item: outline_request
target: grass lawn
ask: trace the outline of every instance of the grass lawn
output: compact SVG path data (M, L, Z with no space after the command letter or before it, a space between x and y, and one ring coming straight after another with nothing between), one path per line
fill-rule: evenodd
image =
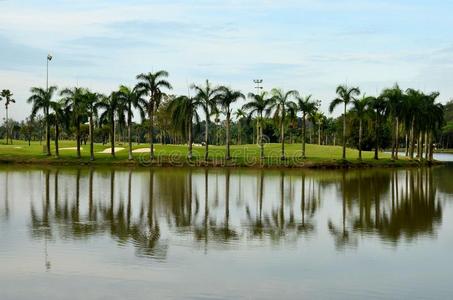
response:
M265 144L265 161L259 162L259 147L255 145L231 145L231 152L232 160L225 162L225 146L209 146L209 162L204 162L204 147L194 145L192 162L187 160L187 145L167 145L155 144L155 160L151 163L155 165L175 166L192 165L229 166L255 166L278 167L331 167L343 165L354 166L369 166L373 165L386 166L413 165L414 162L403 158L396 162L390 160L390 154L380 153L380 160L373 160L373 152L369 151L362 152L363 162L358 161L358 151L353 149L347 149L347 162L341 161L342 146L325 146L306 144L306 150L307 159L301 160L301 144L285 144L287 161L280 161L281 151L281 144ZM110 148L109 145L95 144L95 162L89 162L90 144L82 145L82 159L76 158L76 149L63 149L76 147L75 141L60 141L60 158L46 156L44 146L38 141L33 141L30 146L26 141L15 140L13 145L5 145L3 141L0 145L0 162L7 163L31 163L54 164L88 164L137 165L150 166L149 153L133 153L134 159L131 163L128 159L127 143L117 143L116 147L126 148L116 153L116 158L112 157L110 153L98 153ZM148 148L150 144L133 144L133 149ZM52 143L52 152L54 155L54 144Z

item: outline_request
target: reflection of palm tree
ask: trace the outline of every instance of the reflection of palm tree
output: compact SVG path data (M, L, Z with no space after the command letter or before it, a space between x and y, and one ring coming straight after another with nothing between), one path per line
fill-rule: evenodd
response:
M341 195L342 193L342 228L343 229L339 230L330 219L328 222L328 228L335 240L336 248L342 248L349 244L354 245L356 240L351 240L350 234L346 227L346 201L347 203L346 196L346 171L342 170L342 179L341 184L342 190Z
M94 221L95 219L95 213L93 205L93 177L94 173L93 169L90 169L89 176L89 193L88 197L89 203L88 202L89 214L89 221Z
M299 233L300 232L304 232L306 233L312 231L314 228L312 224L306 221L305 214L306 216L306 204L305 197L306 199L305 186L305 174L302 174L301 183L301 223L298 228Z
M5 216L7 220L9 217L9 199L8 192L9 184L8 179L9 175L9 171L6 170L5 173L5 180L4 191L5 193L4 198L4 202Z
M205 169L205 207L204 226L204 232L205 246L207 245L208 239L208 235L207 237L208 231L208 218L209 214L208 201L208 169Z

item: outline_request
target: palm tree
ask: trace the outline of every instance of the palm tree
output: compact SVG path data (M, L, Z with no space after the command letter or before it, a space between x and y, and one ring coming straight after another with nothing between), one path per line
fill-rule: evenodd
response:
M403 91L399 87L396 83L393 88L385 89L380 96L384 97L387 105L387 114L394 120L394 137L392 143L392 159L398 160L399 142L399 126L400 128L399 122L403 112L404 96L405 98Z
M249 118L255 113L257 120L257 128L258 142L260 146L260 159L264 159L264 153L263 134L262 125L264 114L270 105L271 103L271 98L268 98L266 92L262 92L261 94L257 94L251 93L248 94L249 102L243 105L242 109L249 112Z
M302 113L302 156L304 160L306 157L305 145L306 141L306 122L307 116L309 116L314 115L314 114L318 109L319 105L319 101L311 101L312 95L309 95L305 97L296 97L297 101L298 108Z
M8 144L9 130L9 125L8 108L11 103L15 103L15 101L12 97L13 95L10 90L6 89L3 89L0 95L0 102L4 97L5 101L6 119L6 144ZM12 138L11 140L11 145L12 143Z
M77 158L81 158L81 137L80 128L83 118L86 117L86 113L85 96L86 90L79 87L75 87L71 89L68 88L61 91L60 94L63 98L63 100L67 108L71 111L72 122L76 129Z
M36 87L31 88L32 95L28 98L27 103L32 103L32 107L31 118L33 120L37 113L41 110L43 111L46 130L46 144L47 156L51 156L50 141L50 124L49 115L50 103L53 96L58 87L52 86L47 89L40 88Z
M381 126L381 122L384 116L387 105L386 100L384 97L380 96L376 97L369 97L369 106L374 115L375 119L374 123L375 129L375 144L374 159L377 160L379 159L378 153L380 145Z
M197 85L194 84L190 87L195 90L196 94L195 98L204 111L205 115L205 159L207 162L208 156L208 139L209 129L210 115L217 110L216 103L220 100L221 94L221 87L212 87L208 80L206 80L205 86Z
M330 104L329 109L330 113L332 113L336 106L340 104L344 104L343 127L343 146L342 159L345 160L346 158L346 112L348 104L352 101L355 97L360 95L360 91L358 87L349 88L345 85L341 85L337 87L336 92L339 97L333 100Z
M89 124L90 146L90 161L94 161L95 157L94 156L94 119L97 114L97 108L96 106L97 104L103 96L97 93L89 92L91 91L86 91L85 98L85 103L88 114L89 120Z
M326 118L324 114L321 112L315 112L312 116L312 120L318 127L318 145L320 145L322 144L321 139L321 130L323 126L326 122Z
M63 123L63 122L67 121L66 114L64 109L65 105L64 101L51 101L50 103L50 107L53 111L52 115L54 120L55 130L55 153L56 157L59 157L59 143L60 127Z
M128 87L121 85L118 93L119 101L122 102L127 108L127 115L128 137L129 148L128 155L128 159L131 160L133 159L132 154L132 137L131 133L132 129L132 118L133 116L132 107L138 109L141 115L142 119L144 118L145 114L141 104L145 101L142 97L143 91L136 87L135 86L132 90Z
M187 131L188 145L188 155L187 157L190 161L192 158L192 152L193 136L192 129L193 125L192 122L194 118L198 124L199 120L199 116L197 111L197 107L202 103L197 101L197 99L185 96L179 96L172 100L168 107L170 114L176 128L178 129L183 133Z
M238 134L237 142L240 146L242 143L242 133L241 124L241 120L246 117L246 114L244 110L239 108L239 109L236 110L235 114L236 120L237 118Z
M245 99L245 96L239 91L233 90L227 87L221 87L221 95L219 99L219 104L226 116L226 160L231 160L230 151L230 132L231 112L232 112L231 105L232 104L240 99Z
M363 122L368 112L368 108L369 102L372 98L370 98L365 95L363 95L363 97L359 99L353 99L352 103L353 107L350 111L359 122L359 139L358 143L359 155L359 160L362 160L362 142Z
M274 88L271 92L272 96L270 105L267 111L268 113L274 110L274 118L278 119L280 127L281 152L281 160L286 160L285 153L285 124L288 110L295 110L296 104L290 100L293 97L297 97L299 93L295 90L291 90L285 93L283 90Z
M109 124L110 128L111 153L114 158L115 156L115 116L119 117L124 111L124 107L120 101L118 92L113 92L107 97L102 97L102 100L95 105L96 109L102 109L104 110L100 117L100 122Z
M136 88L143 92L143 95L149 95L149 101L142 101L142 105L147 111L149 119L149 126L148 130L150 142L150 159L153 160L154 158L154 145L153 141L154 119L154 112L158 109L161 100L164 93L161 91L164 89L172 89L171 85L166 79L169 75L168 71L161 70L154 73L143 73L136 76L139 81Z
M426 112L427 111L426 123L427 127L427 135L428 139L426 142L427 146L425 159L431 162L433 158L433 142L432 136L441 129L444 124L444 106L439 103L434 103L439 95L439 92L434 92L426 96L428 105Z

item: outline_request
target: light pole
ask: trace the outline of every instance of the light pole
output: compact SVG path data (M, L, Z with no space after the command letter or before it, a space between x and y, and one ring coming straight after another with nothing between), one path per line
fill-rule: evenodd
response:
M260 93L260 90L264 89L263 88L263 87L259 85L263 82L263 79L254 79L253 81L255 84L256 85L255 88L257 91L257 95L261 94ZM259 116L257 119L256 129L257 127L256 134L256 140L259 145L261 142L260 137L261 129L259 123Z
M46 91L48 91L48 81L49 65L49 61L51 61L53 57L51 56L53 55L48 54L47 57L47 67L46 82Z
M256 85L255 87L257 91L258 95L260 91L261 90L263 89L263 87L259 85L263 82L263 79L254 79L253 81Z
M47 155L50 155L50 140L49 135L50 135L48 123L48 120L46 120L46 141ZM52 60L52 55L48 54L47 57L46 63L47 65L46 82L46 93L48 93L49 92L48 79L49 62Z

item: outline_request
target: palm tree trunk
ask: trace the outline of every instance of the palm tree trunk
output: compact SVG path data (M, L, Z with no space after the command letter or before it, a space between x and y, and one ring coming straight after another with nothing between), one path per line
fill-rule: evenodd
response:
M111 124L111 134L110 132L111 138L111 153L112 157L115 157L115 128L114 117L112 116L110 120Z
M286 159L285 154L285 135L284 124L284 120L285 116L283 114L281 122L281 160L285 160Z
M414 115L411 122L410 139L410 158L412 159L414 158L415 142L415 117Z
M261 143L259 142L260 140L260 136L259 127L261 126L260 122L261 124L261 121L257 119L256 126L257 130L257 134L256 137L257 143Z
M260 147L260 159L263 160L264 158L264 149L263 140L262 123L262 112L259 119L258 133L259 131L259 137L258 139Z
M131 114L132 116L131 107L131 103L129 100L128 107L128 138L129 148L128 155L128 159L131 160L133 159L132 154L132 131L131 133L132 127L132 119Z
M417 157L418 157L420 161L422 159L421 155L422 157L423 138L423 134L421 130L420 131L418 137Z
M380 112L376 111L376 115L375 134L375 144L374 159L377 160L379 159L378 155L379 143L379 126L380 128L379 119L379 113Z
M90 132L90 160L93 161L94 161L94 133L93 116L93 112L91 109L90 114L89 126Z
M76 131L77 153L77 158L79 158L81 157L80 146L80 121L78 117L77 118Z
M59 156L59 129L58 120L56 120L55 129L55 154L58 159Z
M406 132L405 137L405 156L408 157L409 153L409 142L408 133ZM406 128L405 130L406 131Z
M50 141L50 126L48 118L49 118L48 110L47 108L45 114L47 115L45 116L46 120L46 142L47 156L51 156Z
M238 120L238 144L240 145L242 144L241 137L242 133L241 124L240 120Z
M318 123L318 145L321 145L321 123Z
M150 122L149 127L149 131L150 149L150 160L152 161L154 158L154 152L153 133L153 127L154 107L153 100L154 98L152 94L150 99L151 103L149 109L149 118L150 118L149 122Z
M346 102L344 105L343 128L343 144L342 159L345 160L346 160Z
M398 160L399 150L399 119L400 118L396 117L396 121L395 138L395 159Z
M306 137L306 114L304 110L302 120L302 156L304 160L306 157L305 149L306 147L305 143Z
M230 160L231 159L230 154L230 117L229 106L228 108L226 122L226 160Z
M9 142L9 129L8 114L8 108L6 105L6 143L8 146Z
M208 145L208 144L209 124L209 113L207 109L206 108L205 114L206 112L205 127L205 156L204 158L206 162L208 159L208 150L209 152Z
M362 120L360 117L359 124L359 146L358 144L359 150L359 160L362 160Z
M191 160L192 158L192 112L191 112L188 124L188 159Z
M429 151L430 135L429 136L428 131L426 131L425 134L425 160L428 161L429 155Z

